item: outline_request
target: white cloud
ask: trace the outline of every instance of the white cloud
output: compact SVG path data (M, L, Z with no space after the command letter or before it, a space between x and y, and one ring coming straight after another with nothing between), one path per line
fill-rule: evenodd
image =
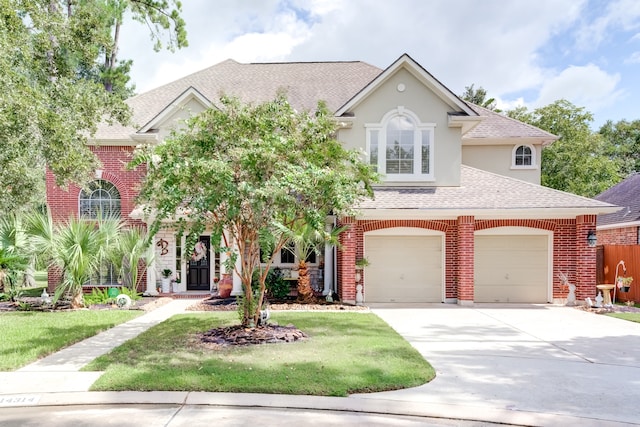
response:
M629 64L636 63L640 63L640 51L635 51L637 52L633 52L630 56L625 59L624 63Z
M545 81L533 106L538 107L546 105L560 99L566 99L576 105L586 107L589 111L594 112L613 104L623 96L623 92L616 88L621 79L619 73L609 74L593 64L582 66L570 66L552 78Z
M578 48L588 50L595 48L612 35L612 30L616 30L631 31L640 28L640 3L636 0L619 0L617 1L608 3L604 14L591 22L584 24L577 34L576 40Z

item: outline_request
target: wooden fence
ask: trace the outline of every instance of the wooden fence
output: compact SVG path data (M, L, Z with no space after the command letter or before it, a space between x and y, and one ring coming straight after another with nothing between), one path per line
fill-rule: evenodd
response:
M598 284L608 283L615 284L616 268L620 261L624 261L626 268L626 275L621 264L618 268L618 276L634 277L629 292L621 292L616 288L616 301L631 301L640 302L640 245L607 245L598 247L597 262L597 278Z

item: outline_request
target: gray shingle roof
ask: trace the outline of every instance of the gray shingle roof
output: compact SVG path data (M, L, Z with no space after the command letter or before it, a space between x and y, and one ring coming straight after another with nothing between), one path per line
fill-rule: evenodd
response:
M556 136L538 128L503 115L471 103L467 103L470 107L480 115L486 118L463 136L463 140L495 138L495 139L510 138L539 138L544 140L549 143L557 139Z
M127 102L133 111L133 121L138 127L107 126L101 124L95 139L113 139L126 138L151 120L161 111L190 87L195 88L214 104L224 94L238 97L241 101L257 103L264 102L274 99L278 92L284 88L293 107L300 110L313 110L319 100L324 100L331 111L335 111L378 75L382 70L366 63L358 61L346 62L303 62L281 63L239 63L233 60L228 60L157 88L130 98Z
M358 207L362 209L399 209L436 210L458 210L543 209L587 209L613 207L611 204L583 197L527 182L462 165L461 170L461 185L457 187L377 187L374 192L375 200L366 200Z
M634 173L624 180L595 197L596 200L613 204L624 207L624 209L614 213L599 216L597 222L597 226L640 221L640 173Z

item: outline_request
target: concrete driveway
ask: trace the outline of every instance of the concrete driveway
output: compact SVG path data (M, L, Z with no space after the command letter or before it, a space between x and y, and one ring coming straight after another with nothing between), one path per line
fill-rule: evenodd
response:
M607 317L568 307L547 305L493 305L477 304L472 307L462 307L455 305L436 304L417 307L376 305L371 309L408 340L436 368L437 376L431 383L412 389L362 395L356 397L461 405L478 409L502 409L578 416L640 424L640 411L637 406L640 401L640 324Z

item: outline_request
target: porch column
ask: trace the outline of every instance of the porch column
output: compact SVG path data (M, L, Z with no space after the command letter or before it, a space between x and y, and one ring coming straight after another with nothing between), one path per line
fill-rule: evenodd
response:
M145 294L147 295L154 296L158 295L156 284L156 257L155 250L156 238L154 238L153 243L147 250L147 257L152 260L149 266L146 271L147 272L146 289Z
M474 301L474 240L475 218L472 216L462 216L458 218L458 236L457 240L458 252L457 279L457 296L459 305L472 305Z
M241 261L239 256L238 256L235 263L235 268L233 272L232 271L233 277L232 275L233 281L233 286L231 296L243 295L242 282L240 275L236 272L241 270ZM234 244L234 250L238 251L237 248Z
M355 228L355 219L351 217L341 219L340 223L348 228L339 235L340 246L338 250L337 257L338 279L340 299L345 302L355 303L356 297L355 270L356 246L357 234Z
M576 218L576 298L577 302L581 302L588 297L594 298L596 294L596 247L588 247L587 238L589 231L596 231L596 215L581 215Z
M324 249L324 287L322 295L325 296L329 295L333 289L334 265L334 246L327 243ZM325 228L326 232L329 233L333 230L334 226L335 217L329 215Z

